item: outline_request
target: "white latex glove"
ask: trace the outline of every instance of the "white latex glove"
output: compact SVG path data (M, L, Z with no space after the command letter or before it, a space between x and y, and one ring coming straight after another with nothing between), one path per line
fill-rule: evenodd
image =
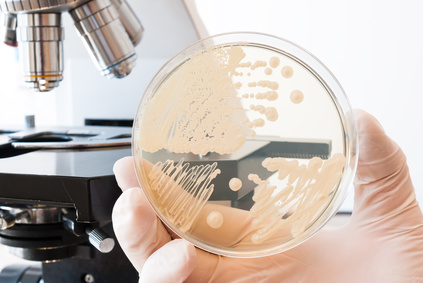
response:
M399 146L389 138L375 118L363 111L355 111L358 127L360 146L360 153L357 174L355 180L355 199L353 213L347 225L335 230L323 229L306 242L288 251L273 256L251 259L240 259L217 256L195 248L184 240L177 239L166 229L150 207L144 194L140 188L134 172L133 161L130 157L119 160L115 165L114 169L118 183L123 191L114 208L113 215L113 223L116 235L124 251L140 274L140 282L326 282L423 282L423 216L416 200L405 157Z

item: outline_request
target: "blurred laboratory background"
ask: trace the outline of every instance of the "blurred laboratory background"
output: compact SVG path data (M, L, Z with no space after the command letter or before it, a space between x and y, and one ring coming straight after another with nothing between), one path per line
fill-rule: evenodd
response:
M50 125L83 125L86 118L132 119L144 90L158 69L172 56L181 49L201 37L234 31L252 31L268 33L291 41L303 47L320 59L337 77L349 98L353 108L365 109L379 119L386 131L402 148L406 154L419 201L423 203L423 165L421 161L423 157L422 136L423 118L421 107L423 100L423 39L419 35L423 27L423 20L419 13L423 7L422 1L376 0L341 1L329 0L316 1L308 0L293 1L275 0L190 0L185 2L196 26L194 30L181 1L128 1L145 28L142 41L136 48L138 59L135 67L130 75L123 79L105 79L96 69L74 29L70 15L63 14L63 25L65 29L64 52L64 78L59 87L47 93L39 93L27 88L21 77L21 67L18 63L18 49L0 44L0 125L24 125L24 115L35 115L37 126Z
M95 67L74 29L71 17L64 12L62 21L65 32L63 46L64 70L61 84L49 92L36 92L24 83L17 49L0 43L0 129L25 126L25 116L34 114L36 126L83 126L86 119L133 119L139 102L149 82L162 65L178 51L200 38L221 33L236 31L251 31L267 33L286 39L301 46L319 58L333 73L345 90L353 108L361 108L371 113L380 121L387 133L400 145L407 156L412 178L421 207L423 207L423 165L421 161L423 154L422 140L423 118L422 110L423 100L423 18L421 14L423 2L418 0L403 1L397 0L299 0L295 1L277 0L163 0L147 1L127 0L144 27L143 38L136 48L137 58L136 65L129 76L122 79L106 79ZM351 211L353 204L352 190L341 210ZM0 251L0 268L5 254Z

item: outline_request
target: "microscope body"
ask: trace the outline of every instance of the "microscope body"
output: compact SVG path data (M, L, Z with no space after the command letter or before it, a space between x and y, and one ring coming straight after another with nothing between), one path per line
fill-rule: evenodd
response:
M0 125L0 244L6 246L9 252L21 258L32 261L37 266L4 268L0 275L0 282L19 282L17 278L32 278L30 283L121 282L138 282L138 274L121 249L115 237L111 222L111 215L114 204L121 192L116 182L112 169L115 162L120 158L131 155L132 115L140 98L140 92L163 63L185 46L199 39L198 32L186 4L190 0L134 0L133 6L151 32L144 34L144 30L134 12L124 0L0 0L0 14L4 19L3 40L7 45L19 48L19 60L24 70L23 74L25 83L36 91L44 92L55 89L49 96L61 97L58 102L73 98L71 105L55 104L59 114L69 118L68 112L82 119L65 119L72 126L63 126L24 128L6 128ZM87 70L91 63L85 52L76 47L81 43L72 34L65 39L68 15L95 65L102 75L108 78L123 78L129 74L137 61L137 77L130 76L124 80L106 80ZM137 48L143 51L137 56L135 48L142 38L142 43ZM122 119L117 111L124 111L127 115ZM64 61L69 67L64 73ZM11 273L9 281L3 278ZM81 127L79 120L84 121Z
M123 157L131 154L130 141L131 127L121 127L87 126L80 129L74 128L71 133L67 127L67 133L60 129L50 132L45 131L41 134L11 139L14 133L22 136L22 131L0 134L0 244L4 245L11 254L33 262L42 262L42 267L38 269L44 283L64 282L62 283L85 282L85 278L91 278L97 282L137 282L138 274L121 249L114 235L111 222L111 215L114 203L119 196L121 191L116 182L112 170L113 163ZM0 274L0 282L4 282L6 276L3 270ZM36 272L28 267L21 272ZM65 141L67 137L73 141ZM21 270L15 268L15 273ZM27 281L33 283L40 281ZM103 141L98 140L103 136Z

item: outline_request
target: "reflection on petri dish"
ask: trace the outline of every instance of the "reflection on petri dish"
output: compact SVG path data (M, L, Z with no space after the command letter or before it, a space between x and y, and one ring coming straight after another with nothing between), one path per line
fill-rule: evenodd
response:
M357 139L354 121L348 101L340 85L322 63L301 48L287 41L267 35L252 33L233 33L212 37L198 42L186 48L166 63L149 85L140 103L134 124L133 141L133 153L139 181L153 208L164 223L176 233L204 250L222 255L240 257L257 257L281 252L297 245L316 233L336 212L345 197L355 171L357 156Z

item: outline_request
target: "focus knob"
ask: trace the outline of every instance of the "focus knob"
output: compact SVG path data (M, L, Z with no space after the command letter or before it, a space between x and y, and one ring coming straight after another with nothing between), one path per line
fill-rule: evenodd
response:
M99 228L95 228L97 229L87 229L86 232L88 234L89 238L89 242L98 250L102 253L109 253L114 248L115 242L113 238L108 235L103 231Z

